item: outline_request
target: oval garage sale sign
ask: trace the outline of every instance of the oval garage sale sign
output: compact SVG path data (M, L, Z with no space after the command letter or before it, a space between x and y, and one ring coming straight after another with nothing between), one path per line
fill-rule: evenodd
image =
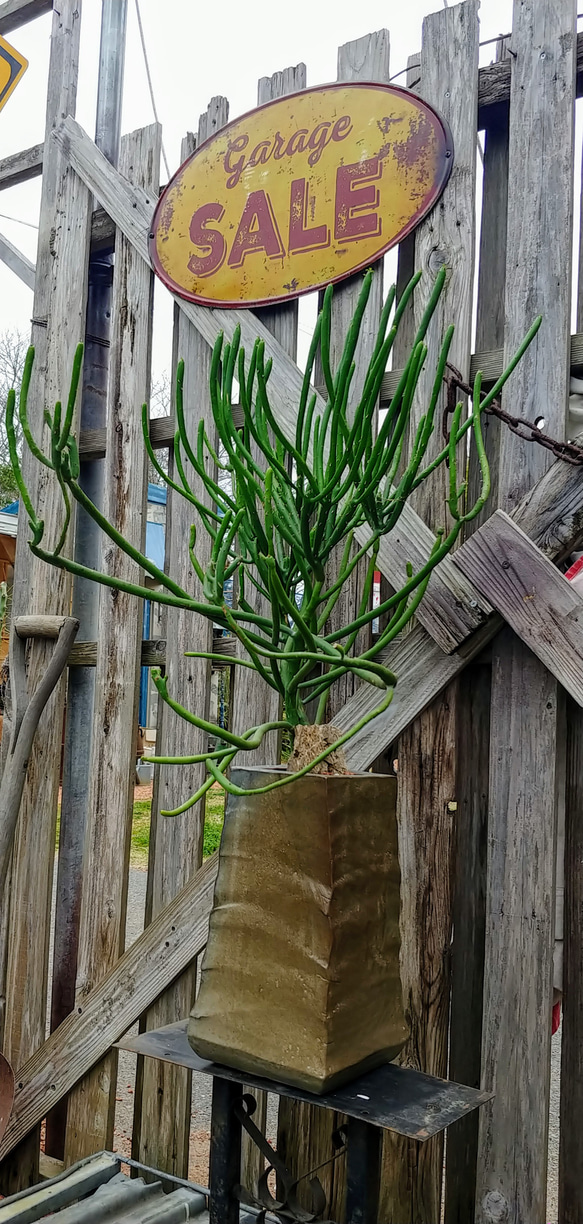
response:
M338 280L372 263L413 229L434 205L446 185L453 163L452 140L445 123L429 105L406 90L375 84L338 84L308 90L273 101L237 119L206 141L181 167L160 197L149 238L154 269L167 286L184 298L209 306L253 306L280 302Z

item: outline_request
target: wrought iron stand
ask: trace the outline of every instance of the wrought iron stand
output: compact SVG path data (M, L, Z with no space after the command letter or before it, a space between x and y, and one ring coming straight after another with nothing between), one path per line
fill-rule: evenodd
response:
M325 1196L313 1170L294 1180L253 1122L254 1098L244 1092L243 1085L303 1101L347 1115L349 1121L334 1137L335 1150L330 1159L337 1159L346 1149L347 1161L346 1224L377 1224L379 1203L381 1142L383 1128L423 1142L486 1102L492 1095L389 1063L322 1097L280 1083L248 1075L201 1060L188 1045L185 1021L123 1041L120 1048L167 1061L213 1076L210 1164L210 1224L239 1224L241 1204L258 1209L260 1221L266 1215L283 1223L296 1221L335 1224L327 1219ZM266 1157L267 1166L255 1197L240 1185L241 1143L244 1128ZM300 1206L296 1193L298 1182L308 1182L314 1201L310 1210ZM268 1175L274 1169L278 1180L277 1199L269 1192Z

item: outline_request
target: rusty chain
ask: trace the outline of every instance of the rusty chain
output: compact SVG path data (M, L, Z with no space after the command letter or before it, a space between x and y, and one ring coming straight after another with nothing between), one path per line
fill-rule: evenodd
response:
M544 433L536 424L523 417L511 415L502 408L499 400L494 400L486 410L486 414L493 415L502 421L518 436L524 440L535 442L549 450L558 458L575 466L583 466L583 447L574 442L557 440ZM458 390L472 398L473 389L463 378L459 370L451 364L447 362L447 372L444 378L447 389L447 393L442 425L444 437L449 438L449 418L453 413L457 404Z

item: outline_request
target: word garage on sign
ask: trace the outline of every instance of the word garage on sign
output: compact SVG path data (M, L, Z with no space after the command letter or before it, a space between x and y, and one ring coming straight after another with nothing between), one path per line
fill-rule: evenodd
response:
M309 90L271 102L232 122L208 140L184 163L159 199L150 236L150 251L155 271L170 289L189 300L212 306L254 306L281 301L338 280L370 264L413 229L434 205L446 183L454 161L451 137L442 119L424 102L406 90L374 84L348 84Z

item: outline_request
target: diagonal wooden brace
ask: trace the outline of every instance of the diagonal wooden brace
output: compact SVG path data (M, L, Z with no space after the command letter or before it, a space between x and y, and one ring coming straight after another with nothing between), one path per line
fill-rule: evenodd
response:
M37 616L21 616L15 621L10 646L10 678L12 713L10 743L0 787L0 896L4 887L31 749L41 715L66 665L79 625L79 621L71 617ZM34 694L28 695L26 673L26 640L34 638L56 639L56 645Z
M533 652L579 705L583 707L583 599L563 575L507 514L500 510L495 512L457 554L456 564L476 584L515 632Z

